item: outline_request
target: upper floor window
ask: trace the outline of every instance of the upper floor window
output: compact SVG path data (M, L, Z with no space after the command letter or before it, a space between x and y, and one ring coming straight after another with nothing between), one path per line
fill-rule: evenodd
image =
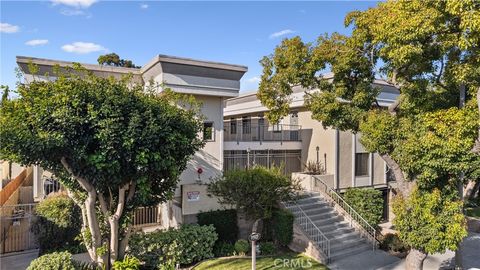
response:
M280 133L282 131L282 127L280 123L281 122L277 122L277 123L272 124L273 128L273 132L278 133Z
M237 132L237 123L235 118L231 118L230 121L230 134L236 134Z
M214 141L215 139L214 129L213 122L204 122L203 127L203 139L206 141Z
M242 120L242 133L245 134L250 134L251 132L251 119L248 117L243 117Z
M369 170L370 158L370 154L368 153L356 153L355 156L355 176L369 176Z

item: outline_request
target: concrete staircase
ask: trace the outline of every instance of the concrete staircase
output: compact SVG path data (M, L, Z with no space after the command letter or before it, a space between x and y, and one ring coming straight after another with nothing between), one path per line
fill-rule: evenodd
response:
M323 236L327 238L329 242L330 255L328 259L330 263L352 255L361 253L368 250L372 250L372 243L363 237L349 222L345 221L343 216L336 211L332 205L328 202L318 193L306 194L300 199L295 202L285 204L286 208L292 211L295 216L295 222L301 227L306 227L306 222L313 223ZM314 234L318 234L318 232L311 230L304 230L304 233L311 239L316 239ZM315 243L320 246L320 243Z

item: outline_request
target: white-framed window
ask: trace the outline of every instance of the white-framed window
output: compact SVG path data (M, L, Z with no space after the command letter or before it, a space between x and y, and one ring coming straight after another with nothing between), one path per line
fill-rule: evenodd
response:
M203 127L203 139L206 141L215 141L215 136L214 123L212 122L204 122Z

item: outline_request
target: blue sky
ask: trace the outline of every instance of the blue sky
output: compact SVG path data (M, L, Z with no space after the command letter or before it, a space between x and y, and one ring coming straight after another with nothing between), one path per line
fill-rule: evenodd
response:
M299 35L305 41L315 41L320 34L335 32L348 33L343 24L344 16L349 12L355 10L363 10L375 5L375 2L352 2L348 1L328 2L196 2L162 2L150 1L122 2L86 0L54 0L39 2L1 2L0 37L1 84L7 84L13 87L15 83L15 56L19 55L89 63L95 63L98 56L107 52L114 52L138 65L143 65L157 54L163 54L244 65L248 66L249 70L242 79L241 86L242 91L256 90L261 72L259 61L263 56L270 54L283 38Z

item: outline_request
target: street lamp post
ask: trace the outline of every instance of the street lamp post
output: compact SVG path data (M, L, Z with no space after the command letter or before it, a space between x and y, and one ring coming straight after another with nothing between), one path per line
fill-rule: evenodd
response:
M251 242L252 266L251 270L256 270L256 242L261 239L261 234L256 232L262 230L258 228L259 223L261 220L262 219L258 219L253 223L252 233L249 237L249 239Z

